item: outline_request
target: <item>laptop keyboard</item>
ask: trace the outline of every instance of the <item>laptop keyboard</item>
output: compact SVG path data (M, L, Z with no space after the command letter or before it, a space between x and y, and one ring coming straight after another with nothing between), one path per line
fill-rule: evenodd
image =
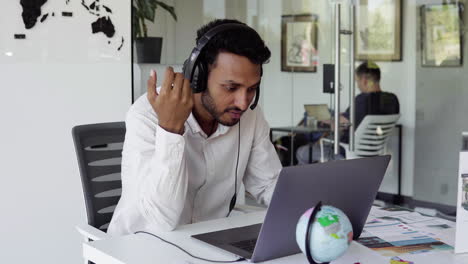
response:
M255 246L257 241L256 237L255 239L244 240L242 241L236 242L229 244L235 247L239 248L248 252L253 253L254 251Z

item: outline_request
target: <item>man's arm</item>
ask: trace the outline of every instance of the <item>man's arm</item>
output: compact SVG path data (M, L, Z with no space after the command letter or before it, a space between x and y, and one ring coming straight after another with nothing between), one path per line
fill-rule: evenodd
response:
M347 116L341 115L340 116L340 124L349 124L349 118L345 117Z
M368 110L367 97L365 94L361 93L355 99L355 107L354 111L355 115L355 122L354 127L357 128L364 117L368 114ZM349 124L350 122L350 108L348 107L347 109L342 115Z
M256 125L254 139L244 179L244 184L247 192L248 192L261 204L269 205L276 182L282 167L278 156L271 141L269 136L270 128L264 117L263 113L258 107L256 111L257 117L255 123Z
M346 115L346 112L340 115L340 125L346 125L350 123L349 118L350 117ZM327 124L331 126L331 128L334 128L334 121L333 124L331 120L325 120L323 121L319 121L325 124Z
M185 80L181 73L175 73L170 66L166 71L160 92L156 91L157 74L152 70L147 86L147 98L156 116L153 120L149 117L137 112L131 112L127 119L127 132L123 154L122 170L126 173L126 178L123 182L123 189L124 195L126 184L136 189L136 205L140 213L150 225L172 231L178 224L185 202L188 183L184 151L185 143L183 135L185 123L193 107L192 94L188 80ZM136 179L136 185L132 186L131 181Z
M142 217L146 225L165 230L172 230L177 226L185 203L188 181L184 151L185 142L183 136L168 132L159 126L156 120L150 120L147 116L134 112L129 112L126 122L126 136L123 154L122 170L123 174L123 196L125 196L126 188L133 189L133 194L137 196L131 200L136 202L134 209L141 217L129 217L130 222Z

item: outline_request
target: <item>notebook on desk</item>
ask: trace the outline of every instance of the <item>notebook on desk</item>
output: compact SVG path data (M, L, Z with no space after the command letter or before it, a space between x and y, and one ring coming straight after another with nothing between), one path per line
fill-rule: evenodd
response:
M329 109L327 105L325 104L306 104L305 103L304 108L308 116L314 117L317 121L324 121L331 120L331 114Z
M295 236L295 230L298 219L308 208L315 206L320 200L323 204L334 206L342 210L348 217L352 223L355 239L360 236L390 159L388 155L360 159L346 160L300 166L284 167L280 174L263 224L247 226L195 235L192 237L235 254L253 262L258 262L295 254L300 252Z

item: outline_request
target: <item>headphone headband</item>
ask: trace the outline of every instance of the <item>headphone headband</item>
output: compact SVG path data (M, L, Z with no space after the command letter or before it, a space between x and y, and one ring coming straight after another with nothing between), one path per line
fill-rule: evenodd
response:
M197 44L192 51L189 58L184 62L183 69L183 73L185 78L190 80L190 84L194 93L202 92L206 88L208 75L208 69L207 65L199 61L200 55L205 46L206 46L213 37L222 32L233 29L242 29L247 30L254 33L260 38L259 34L255 30L244 24L234 23L225 23L217 26L211 29L202 36L200 38L197 42ZM253 110L258 103L260 94L260 87L258 87L254 103L249 107ZM262 68L261 70L261 76L263 73Z
M243 24L233 23L225 23L227 24L222 24L215 27L211 29L201 37L197 43L197 46L193 49L189 58L184 64L184 75L186 79L192 80L193 75L195 70L195 65L197 65L200 55L203 49L213 37L222 32L233 29L246 29L251 31L258 35L256 31L249 27Z

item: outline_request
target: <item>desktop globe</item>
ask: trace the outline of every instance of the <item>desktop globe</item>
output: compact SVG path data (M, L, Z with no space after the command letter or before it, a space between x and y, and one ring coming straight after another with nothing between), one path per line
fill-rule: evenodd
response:
M348 218L340 209L330 206L322 206L320 201L316 206L309 209L300 217L296 227L296 241L302 252L307 256L309 263L315 264L318 263L327 263L336 259L343 255L346 251L353 238L353 231L352 226Z

